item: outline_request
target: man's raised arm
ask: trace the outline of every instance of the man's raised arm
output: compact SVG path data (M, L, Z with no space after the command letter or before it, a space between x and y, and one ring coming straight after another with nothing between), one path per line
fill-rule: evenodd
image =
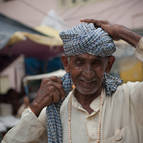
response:
M84 19L79 21L83 22L92 23L96 26L94 27L100 27L106 31L113 39L114 40L123 40L127 42L132 45L132 46L137 47L139 42L141 38L141 36L132 31L124 26L116 24L112 24L107 21L100 20L90 19Z

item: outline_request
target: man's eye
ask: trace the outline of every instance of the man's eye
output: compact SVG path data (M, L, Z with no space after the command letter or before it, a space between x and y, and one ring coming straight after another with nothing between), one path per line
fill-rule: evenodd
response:
M93 65L97 66L101 65L101 62L97 61L96 61L92 63Z
M76 63L75 64L79 66L83 64L83 62L79 60L78 60L74 62Z

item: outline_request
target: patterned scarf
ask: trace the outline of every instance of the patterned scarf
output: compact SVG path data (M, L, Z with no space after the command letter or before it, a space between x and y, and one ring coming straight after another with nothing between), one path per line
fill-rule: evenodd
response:
M48 139L48 143L63 143L63 134L61 121L60 116L60 108L63 101L58 102L60 103L54 104L53 104L47 107L46 111L47 117L47 121L46 123ZM122 80L120 79L118 75L114 75L105 73L104 76L103 86L105 90L107 96L111 96L116 90L118 86L122 84ZM70 91L71 91L72 87L72 81L69 73L66 73L62 79L63 83L63 87L66 93L67 96Z

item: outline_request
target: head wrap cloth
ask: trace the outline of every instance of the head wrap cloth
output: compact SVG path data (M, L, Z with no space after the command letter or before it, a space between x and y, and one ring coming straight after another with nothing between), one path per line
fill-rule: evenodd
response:
M115 50L116 50L115 45L111 37L101 28L95 28L93 24L82 23L68 30L64 31L60 33L60 36L63 41L64 52L66 56L73 56L87 53L92 55L104 57L109 56L111 56ZM60 107L62 103L62 101L58 102L60 103L49 105L46 110L47 118L46 126L47 126L48 143L63 143L63 137L62 126L60 116ZM118 86L122 83L118 75L114 75L105 73L104 76L103 86L105 89L107 97L108 96L112 95L116 90ZM72 80L69 73L66 73L62 78L63 85L64 91L65 89L66 94L68 94L72 88Z
M109 33L105 32L102 28L95 28L93 24L92 23L88 24L86 23L82 23L68 30L64 31L60 33L60 36L63 41L64 52L66 56L72 56L87 53L92 55L99 56L103 57L112 55L112 53L116 51L115 45L112 39L108 34Z

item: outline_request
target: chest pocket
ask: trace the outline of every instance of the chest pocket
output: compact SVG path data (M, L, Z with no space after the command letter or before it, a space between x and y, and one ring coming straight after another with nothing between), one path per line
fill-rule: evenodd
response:
M125 140L126 132L126 128L121 128L123 129L116 129L113 137L110 137L104 140L103 142L106 143L127 143Z

